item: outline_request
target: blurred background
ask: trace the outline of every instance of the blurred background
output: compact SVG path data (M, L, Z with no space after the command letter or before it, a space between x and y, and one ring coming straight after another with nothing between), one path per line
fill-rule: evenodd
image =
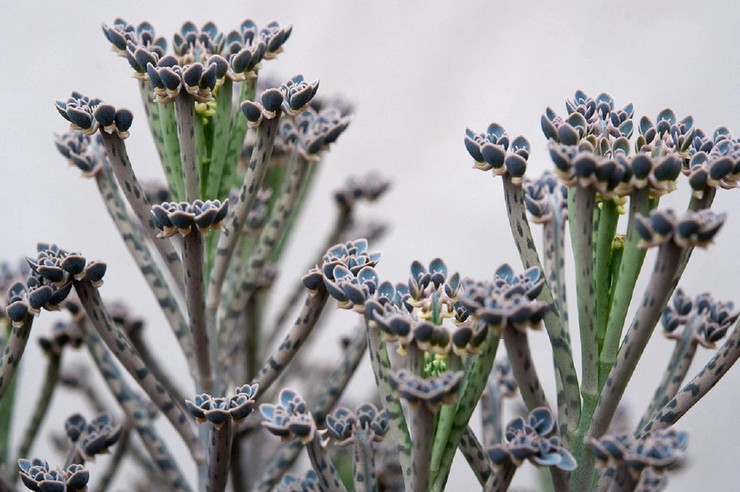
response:
M282 269L278 289L286 292L302 274L331 226L332 193L349 178L375 169L392 181L392 188L379 204L358 210L360 217L388 222L389 234L371 248L384 253L377 269L384 280L403 281L414 258L426 263L438 256L460 274L487 279L502 262L521 268L508 227L500 182L475 169L463 143L465 127L481 132L494 120L532 143L530 170L535 175L551 166L538 120L547 106L565 114L564 101L580 88L590 95L609 92L619 107L634 102L636 122L642 114L654 119L662 108L672 107L680 118L692 114L697 125L709 133L721 124L740 132L740 7L735 1L698 3L686 1L618 2L407 1L343 2L330 1L112 2L77 1L17 2L2 0L0 4L0 56L3 61L0 130L0 202L5 210L0 241L0 258L11 260L34 253L36 241L51 241L109 263L103 294L110 299L122 298L148 321L147 337L176 356L166 358L174 372L185 368L154 301L109 220L94 184L81 178L54 149L53 134L68 129L52 103L77 90L120 107L130 107L136 116L127 146L138 175L158 178L161 169L146 127L136 84L126 61L114 55L99 26L120 17L134 24L147 19L168 39L188 19L200 26L211 19L226 33L250 17L261 26L272 19L295 27L282 55L264 65L264 73L285 79L297 73L321 80L320 95L343 97L356 107L352 123L325 159ZM734 490L740 474L737 464L740 429L735 420L740 403L740 370L731 371L677 426L691 431L687 466L669 481L669 490ZM718 194L713 209L730 213L715 245L695 253L680 285L692 296L709 290L719 300L740 302L740 261L737 256L740 225L740 194L726 191ZM655 389L673 346L657 330L627 391L625 401L637 420ZM22 392L33 400L41 380L42 355L32 337L22 371ZM530 336L541 377L553 400L554 386L545 331ZM58 397L51 412L55 431L77 403ZM475 490L476 483L463 462L449 490ZM690 196L687 187L681 186L660 204L684 209ZM332 336L350 333L356 318L340 312ZM536 489L531 467L517 474L515 488ZM712 354L700 349L689 374L697 373ZM33 329L47 333L55 316L46 312ZM56 462L43 438L36 444L36 453ZM26 426L22 414L16 431ZM360 377L372 377L366 367Z

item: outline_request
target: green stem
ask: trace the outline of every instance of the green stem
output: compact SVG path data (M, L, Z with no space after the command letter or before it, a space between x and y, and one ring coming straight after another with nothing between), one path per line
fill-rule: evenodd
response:
M10 382L8 386L5 390L5 394L0 393L0 464L8 463L10 448L10 441L13 417L13 412L18 378L10 377ZM0 322L0 348L4 352L10 341L12 330L9 320L3 318ZM0 364L0 375L4 374L5 361ZM4 478L3 471L0 471L0 478Z
M625 336L616 361L610 372L603 390L600 395L592 421L585 442L590 438L599 438L606 432L642 353L659 319L662 309L666 305L670 295L670 286L682 249L673 242L667 242L660 247L653 272L642 302ZM575 456L579 466L575 473L574 484L576 490L585 490L592 482L594 457L588 448L579 456Z
M218 196L228 196L229 192L232 188L240 186L235 180L236 170L244 145L245 139L247 132L247 119L238 113L240 113L239 105L245 100L255 100L257 78L252 78L244 81L239 84L239 92L237 97L235 113L231 115L231 126L229 131L228 146ZM279 119L279 114L275 119Z
M500 338L490 330L481 348L480 354L466 361L464 374L459 393L455 416L436 474L433 478L433 490L442 491L445 487L456 451L462 438L465 433L474 410L486 385L493 366Z
M606 200L601 203L599 224L597 234L594 262L594 280L596 300L596 323L599 354L603 346L606 333L610 303L609 300L611 269L612 245L616 232L619 216L618 207L614 200Z
M236 203L230 205L229 217L224 222L224 227L219 237L216 255L209 282L207 302L207 309L216 311L219 304L224 281L229 264L249 212L260 188L271 155L274 142L278 132L279 113L273 119L264 121L258 128L256 144L240 191L237 196Z
M174 181L172 168L168 158L162 131L160 119L160 105L154 102L153 97L153 93L148 82L139 78L139 90L147 121L153 141L155 145L170 192L174 198L177 192L173 186Z
M160 123L161 133L167 158L167 168L170 172L167 176L173 195L173 201L179 201L185 200L185 189L182 171L182 166L180 152L180 145L177 133L177 123L175 115L175 103L158 103L159 109Z
M198 156L195 138L195 114L193 97L185 92L181 91L175 99L175 110L177 134L180 148L180 154L182 161L182 169L185 188L185 200L192 203L201 196L199 171L198 166Z
M214 126L213 133L213 141L205 197L209 199L223 199L227 197L221 194L221 185L229 144L229 132L232 120L232 115L233 81L228 77L226 77L222 86L218 88L216 95L216 112L212 120ZM229 166L235 166L236 162L230 162Z
M638 247L639 238L635 231L636 215L647 216L650 209L648 189L638 189L631 195L627 233L616 283L612 288L612 299L603 346L599 358L599 391L603 389L610 370L616 359L619 343L624 326L627 313L632 297L637 279L641 269L645 255L645 250Z

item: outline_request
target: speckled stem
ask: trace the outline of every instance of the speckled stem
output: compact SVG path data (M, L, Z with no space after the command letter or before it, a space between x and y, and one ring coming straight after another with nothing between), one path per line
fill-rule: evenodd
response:
M501 443L503 438L503 398L501 393L495 382L489 380L486 386L486 390L482 393L480 402L483 445L486 449L492 447L496 444Z
M116 135L105 132L98 132L102 137L110 163L120 188L148 236L153 242L163 259L172 277L177 283L178 287L182 287L180 280L183 274L180 258L172 244L168 241L162 241L157 238L159 231L155 226L151 214L151 205L140 185L129 160L124 140Z
M206 488L206 492L223 492L226 488L229 472L229 463L231 454L232 436L232 422L228 418L219 429L214 425L210 425L210 434L208 454L208 482Z
M550 407L536 372L531 355L526 331L507 326L503 330L502 336L507 350L508 357L510 361L513 374L516 379L520 392L528 410L532 410L538 407L545 407L549 409Z
M97 289L88 280L74 281L74 288L88 316L102 339L111 351L151 399L163 412L184 440L196 461L202 461L202 456L198 439L188 419L180 406L174 402L172 398L149 370L126 336L113 321L104 306Z
M396 443L398 455L404 478L406 489L412 488L411 439L400 401L391 386L390 377L392 367L388 351L388 344L381 341L380 330L371 323L366 312L365 318L368 341L368 349L378 392L381 403L388 413L390 432L390 438Z
M322 437L317 432L312 440L306 446L311 463L314 470L318 476L325 492L346 492L346 489L342 483L336 470L326 450L325 446L322 442Z
M13 324L5 345L0 363L0 398L2 398L5 392L9 387L25 349L33 323L34 317L28 314L23 321L17 324Z
M231 118L231 122L228 145L220 187L220 195L226 196L231 188L240 186L235 181L235 171L238 165L240 156L242 152L247 132L247 120L241 113L239 104L245 100L255 100L257 78L250 78L240 83L238 87L237 103L234 107L235 111Z
M430 465L434 432L434 427L437 411L429 408L423 402L409 407L410 422L412 435L412 465L411 488L414 492L427 492L431 483L430 470Z
M255 145L242 186L237 196L235 203L231 204L228 217L223 223L223 228L218 241L216 254L209 281L207 303L207 309L215 311L218 307L224 281L229 264L249 212L253 204L265 175L272 151L274 142L278 133L279 113L274 118L263 122L258 128Z
M271 355L250 384L259 383L259 394L262 395L281 374L294 357L314 328L326 304L328 296L327 290L323 287L316 292L308 294L303 307L291 330L276 351Z
M598 355L597 334L595 321L596 313L596 297L593 272L593 222L595 206L595 190L591 187L574 186L569 189L569 202L574 259L576 267L576 284L579 324L581 343L582 373L581 390L584 395L596 395L598 391Z
M699 373L686 384L676 396L661 409L652 418L641 430L638 437L644 437L647 433L669 427L678 421L694 405L715 386L720 379L728 372L740 356L740 321L738 321L733 330L722 346Z
M181 91L175 99L175 112L177 127L177 133L180 149L183 176L185 187L185 200L191 203L197 199L201 198L199 169L198 168L198 155L196 146L195 131L195 117L194 100L187 92Z
M487 454L470 427L467 426L460 439L459 448L479 482L481 486L484 486L490 476L493 472L493 466Z
M131 426L127 417L125 422L122 425L122 429L113 451L112 455L105 468L100 474L95 489L103 491L108 490L112 482L119 470L121 462L129 450L130 446Z
M355 430L354 435L355 441L353 445L353 470L354 492L378 492L377 479L375 471L375 456L371 434L366 430Z
M203 262L203 238L201 233L194 228L188 234L183 237L183 261L185 268L184 283L191 331L193 338L195 357L198 369L199 391L212 394L214 387L214 377L211 359L212 353L209 342L209 335L206 323L204 293Z
M622 464L616 468L616 472L612 480L608 489L609 492L631 492L635 490L638 482L631 474L627 466Z
M158 154L166 180L169 186L170 193L174 197L176 193L173 187L172 172L168 158L164 140L162 134L160 119L160 104L154 102L154 96L149 83L143 79L139 79L138 82L140 94L146 117L150 132Z
M108 212L115 224L126 246L154 295L178 342L182 351L194 373L195 363L192 337L187 323L173 294L158 265L153 259L148 246L137 224L132 221L127 211L114 180L110 166L107 162L101 171L95 175L95 180Z
M332 230L323 245L319 250L318 254L314 255L315 260L304 270L308 270L312 266L321 263L321 259L327 250L332 246L340 242L342 235L346 232L353 221L353 207L346 207L340 206ZM274 341L272 337L277 336L280 332L279 328L285 323L299 301L304 288L302 282L297 282L291 293L286 299L279 311L279 314L273 325L277 328L271 334L267 342L267 346L271 345Z
M631 196L627 233L616 283L612 288L613 296L609 314L604 342L600 354L599 387L601 392L603 388L610 370L616 359L620 340L624 327L627 313L634 291L636 281L641 269L645 255L645 250L637 246L639 238L635 231L636 215L648 216L650 208L648 189L636 190Z
M310 164L301 158L300 159L295 151L289 163L289 167L268 221L263 228L257 241L249 256L243 276L234 291L236 292L226 310L226 319L236 318L245 308L248 301L259 287L259 277L286 230L286 226L296 204L302 182Z
M631 376L668 300L671 293L670 286L682 249L671 241L662 245L659 250L654 269L640 306L623 341L615 363L610 372L603 390L600 395L587 436L582 442L586 442L591 438L599 438L607 431ZM579 466L574 473L574 490L583 490L591 484L593 470L594 456L588 448L573 451Z
M322 427L327 414L335 405L364 356L367 346L367 336L363 325L344 351L341 363L333 371L328 378L320 394L316 397L310 410L317 426ZM273 489L282 475L293 465L303 446L300 441L292 441L281 446L276 454L264 470L259 482L255 488L256 491L267 492Z
M489 492L506 492L509 488L509 486L517 469L517 467L512 463L508 463L498 468L494 473L490 475L483 488L484 491Z
M59 377L62 354L50 351L46 354L47 358L47 365L41 389L36 404L33 408L33 414L26 428L23 439L18 451L18 457L23 458L31 456L30 452L52 401Z
M103 376L106 383L125 413L131 424L140 436L155 465L165 478L169 489L173 491L187 491L191 490L178 467L176 460L172 456L165 443L158 435L152 423L147 414L147 410L143 408L122 376L100 337L97 333L86 329L83 321L80 325L85 336L86 345L94 361Z
M159 110L160 128L168 165L165 169L166 176L173 194L172 196L174 201L180 201L185 200L185 190L182 172L182 167L180 153L180 146L177 134L177 124L175 116L175 106L173 102L157 104Z
M486 385L494 364L495 357L500 340L499 336L490 330L481 348L481 352L473 358L468 359L465 364L464 374L460 389L455 417L437 472L433 479L433 490L440 491L444 489L459 443L466 431L474 410Z
M568 413L567 417L568 427L560 430L563 434L575 430L580 419L581 405L581 399L578 379L573 360L569 334L564 328L562 317L558 312L547 281L537 299L551 306L544 318L544 323L552 346L555 368L560 374L563 384L564 397L567 404ZM521 186L514 184L509 176L503 175L502 180L509 221L513 237L525 268L536 266L542 268L536 249L527 218Z
M138 352L147 368L152 372L157 380L160 381L167 391L177 403L183 406L186 398L182 390L178 387L177 378L167 372L162 366L156 356L152 353L148 344L138 331L130 336L130 340L136 351Z
M229 130L232 122L233 94L233 81L227 76L222 84L216 91L216 111L212 119L213 129L213 142L211 148L210 164L206 184L205 199L223 199L227 197L221 193L221 180L226 164L226 156L229 144ZM236 166L236 161L228 163L228 166Z
M693 338L694 328L691 322L684 326L680 338L676 341L675 346L667 367L663 374L660 384L656 390L651 402L641 419L636 429L638 433L658 410L662 408L675 396L684 380L696 353L697 343Z
M11 458L9 453L10 449L11 431L13 424L14 405L18 392L18 379L12 377L3 397L0 397L0 463L8 463ZM3 351L11 331L11 323L8 318L0 320L0 351ZM4 478L1 470L0 472L0 478Z
M553 212L553 219L543 224L543 242L545 253L543 262L544 272L551 290L554 301L561 318L564 330L568 333L568 311L566 289L565 266L565 221L563 212L558 209L558 212Z

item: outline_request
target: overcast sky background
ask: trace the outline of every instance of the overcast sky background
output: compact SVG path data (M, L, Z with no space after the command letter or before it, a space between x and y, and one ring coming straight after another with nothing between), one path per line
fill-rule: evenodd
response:
M592 95L609 91L619 107L634 102L637 122L643 114L653 119L662 108L672 107L680 117L692 114L698 126L709 132L722 124L740 132L740 9L734 1L702 3L685 1L617 2L378 1L374 2L305 1L273 2L104 2L82 1L13 2L0 2L0 55L3 59L0 131L2 139L0 201L5 211L0 239L0 258L13 259L34 253L36 241L51 241L110 263L103 294L110 298L122 298L150 320L149 336L169 341L155 304L113 228L92 182L86 182L57 155L51 135L67 130L52 104L75 90L133 110L136 116L127 147L140 176L159 176L160 167L143 118L137 87L127 63L113 54L99 27L119 16L133 23L148 19L168 40L186 19L200 25L211 19L227 33L248 16L262 25L273 19L295 27L282 55L264 66L264 72L285 78L297 73L321 80L320 94L342 96L357 107L350 127L324 161L313 193L288 256L278 288L287 289L297 278L331 226L331 192L352 176L376 169L393 181L393 187L381 204L360 211L360 216L387 220L391 228L386 238L374 247L384 253L378 269L383 279L404 280L411 261L443 257L451 269L473 277L488 278L502 262L521 267L508 229L500 182L475 169L462 143L466 126L480 132L493 120L505 126L512 135L523 134L532 142L531 171L535 174L551 166L538 120L548 105L564 115L564 101L580 88ZM730 490L739 478L736 413L740 403L740 374L734 369L677 427L690 430L689 467L671 479L669 490ZM729 217L714 246L695 253L681 284L691 297L709 289L719 300L740 302L737 246L740 224L739 193L720 192L714 209L729 211ZM637 418L651 395L673 347L656 331L626 396ZM41 380L41 355L32 341L22 379L32 399ZM545 332L530 337L545 386L554 392ZM684 186L661 202L683 210L689 198ZM690 374L695 374L712 354L700 348ZM53 316L44 312L36 333L47 332ZM353 319L340 316L336 333L347 333ZM65 402L55 402L55 424L63 419ZM177 351L173 349L172 368L184 370ZM39 443L36 454L50 456ZM471 477L461 466L460 477Z

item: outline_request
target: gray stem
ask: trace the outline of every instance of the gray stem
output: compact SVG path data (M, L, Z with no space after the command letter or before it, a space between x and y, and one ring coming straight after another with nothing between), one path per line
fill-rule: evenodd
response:
M174 101L177 126L177 132L182 162L183 177L185 185L185 200L192 203L201 196L197 151L195 137L195 120L194 99L186 92L180 91Z
M508 356L511 363L512 371L516 379L523 399L529 411L535 408L540 407L550 408L547 400L538 378L529 347L526 331L522 331L510 326L503 328L503 337L506 347Z
M167 241L160 241L157 237L159 231L154 224L151 215L151 205L140 185L129 160L124 140L116 135L105 132L100 132L106 149L108 158L121 190L147 234L152 241L162 257L178 287L182 288L180 281L183 275L180 258L172 244Z
M231 454L232 436L232 422L228 418L219 429L211 424L208 457L208 482L206 488L207 492L223 492L226 488L229 471L229 463Z
M4 348L2 357L0 360L0 398L1 398L11 382L25 349L33 323L34 317L28 314L24 320L19 324L13 324Z
M314 470L318 476L325 492L346 492L346 488L344 487L334 466L321 440L322 439L317 431L314 437L307 446L308 455Z

